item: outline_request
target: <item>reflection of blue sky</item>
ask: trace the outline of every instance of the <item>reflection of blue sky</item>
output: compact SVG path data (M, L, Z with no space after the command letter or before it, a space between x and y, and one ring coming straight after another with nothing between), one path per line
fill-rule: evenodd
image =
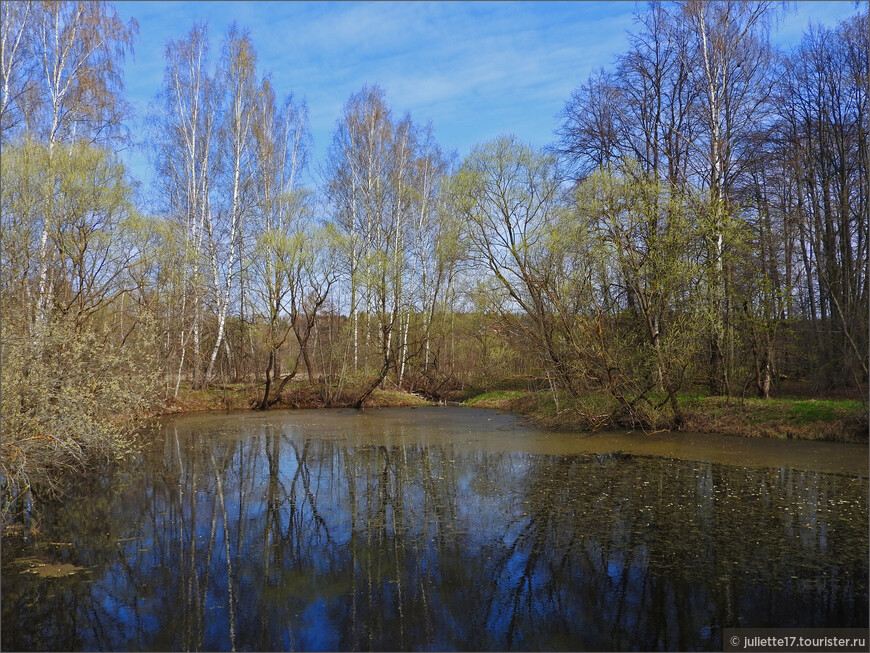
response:
M355 647L461 649L521 647L532 648L642 648L662 648L705 647L716 640L726 581L735 613L751 622L761 605L797 621L817 619L816 603L829 596L831 611L847 591L857 611L866 606L867 567L849 567L847 542L835 501L864 510L863 546L866 551L866 479L853 487L832 476L808 472L756 470L616 455L557 457L514 451L473 451L442 442L418 442L410 430L395 425L382 432L389 448L358 438L316 437L317 429L260 429L236 440L232 427L213 439L183 435L117 497L110 510L121 527L106 524L106 530L138 539L114 543L96 542L78 547L83 563L97 566L93 582L76 586L94 598L70 605L55 597L46 610L79 610L81 649L197 648L195 634L201 632L201 649L229 649L231 589L234 597L233 624L238 648L336 650ZM268 539L269 443L279 437L278 531ZM788 508L755 523L733 513L736 504L750 511L779 502ZM225 525L211 454L217 463L230 456L222 482L227 518ZM832 580L818 579L813 556L831 556ZM225 531L228 535L232 577L228 577ZM864 587L863 603L847 588ZM404 623L407 647L395 634ZM782 584L779 573L798 577ZM357 500L350 503L350 478Z
M318 651L336 651L340 650L338 634L335 628L331 617L328 612L328 605L326 600L318 600L314 599L300 616L301 630L304 634L295 644L295 650Z

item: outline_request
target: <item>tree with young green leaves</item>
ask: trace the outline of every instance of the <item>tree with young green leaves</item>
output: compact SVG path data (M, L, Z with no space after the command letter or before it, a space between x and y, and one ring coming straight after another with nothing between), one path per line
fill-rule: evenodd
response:
M4 513L27 508L32 490L47 498L63 492L62 475L82 473L93 461L110 461L131 452L136 416L152 408L157 398L159 367L154 314L134 299L135 285L134 270L141 254L132 243L139 222L128 174L114 153L82 143L51 152L48 145L27 140L17 146L5 146L2 164L2 250L4 271L1 289L3 373L2 390ZM43 233L54 254L43 278L38 262ZM51 302L40 309L34 301L44 277L52 285Z
M703 249L702 225L694 218L703 204L700 200L644 173L636 162L627 160L614 172L601 171L578 186L576 210L579 220L593 220L593 232L603 264L610 268L602 309L614 320L630 345L616 363L623 378L631 382L632 391L627 406L645 405L651 407L652 423L665 406L669 410L668 425L679 427L685 422L677 395L685 385L699 347L701 333L698 328L702 311L703 268L700 263ZM656 393L664 396L655 400Z
M530 343L533 354L573 398L580 395L579 377L572 365L572 356L564 347L564 331L560 329L559 316L553 305L553 288L561 282L553 254L558 234L554 230L563 214L562 193L555 157L539 152L511 137L503 137L473 149L454 175L450 187L454 211L460 215L467 225L465 233L470 246L470 255L479 270L493 276L494 284L488 288L491 307L498 312L506 327L523 333Z
M428 132L421 131L408 116L395 121L380 87L365 87L349 99L335 131L326 166L325 190L336 225L345 246L344 270L349 287L348 311L350 315L349 351L352 371L361 373L358 406L392 373L397 384L402 382L408 361L418 356L421 348L409 341L413 314L421 309L419 292L422 288L424 270L411 264L415 259L430 267L421 252L421 241L436 221L435 194L443 167L439 151ZM433 280L430 268L426 281L426 304L430 306Z

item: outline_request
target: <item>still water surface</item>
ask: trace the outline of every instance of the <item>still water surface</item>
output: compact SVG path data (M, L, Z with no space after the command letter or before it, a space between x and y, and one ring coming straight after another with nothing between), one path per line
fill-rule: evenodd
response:
M722 650L722 627L866 627L868 623L868 491L866 446L753 440L699 435L558 434L526 428L512 415L460 407L366 411L336 410L197 415L166 420L139 462L78 503L48 513L39 545L5 543L2 559L2 649L47 650Z

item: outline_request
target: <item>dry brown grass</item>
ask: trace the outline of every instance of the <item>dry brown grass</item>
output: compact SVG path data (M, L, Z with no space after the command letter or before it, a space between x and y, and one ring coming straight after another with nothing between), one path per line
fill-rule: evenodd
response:
M218 385L198 390L182 387L177 397L168 397L165 402L165 406L159 410L157 414L171 414L203 411L226 410L241 410L251 408L253 401L257 399L257 386L253 384L228 384L226 385Z
M253 409L261 398L262 388L255 384L230 384L201 390L182 388L178 396L168 399L160 414L173 414L203 411ZM295 381L286 387L271 408L322 408L328 406L320 387L303 381ZM380 389L374 391L363 405L367 407L402 407L426 405L430 403L425 398L402 391ZM332 407L347 407L352 405L358 396L352 391L346 391L331 395L328 405Z

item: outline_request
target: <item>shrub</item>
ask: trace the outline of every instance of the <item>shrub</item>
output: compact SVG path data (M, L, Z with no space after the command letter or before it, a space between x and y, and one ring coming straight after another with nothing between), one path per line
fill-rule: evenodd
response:
M67 491L72 480L127 456L134 451L135 435L141 419L159 400L159 387L153 329L147 321L137 332L120 341L108 327L77 330L67 321L59 320L44 324L38 336L8 320L4 320L2 331L2 445L0 449L2 500L2 516L4 523L31 509L34 497L44 500L56 499Z

